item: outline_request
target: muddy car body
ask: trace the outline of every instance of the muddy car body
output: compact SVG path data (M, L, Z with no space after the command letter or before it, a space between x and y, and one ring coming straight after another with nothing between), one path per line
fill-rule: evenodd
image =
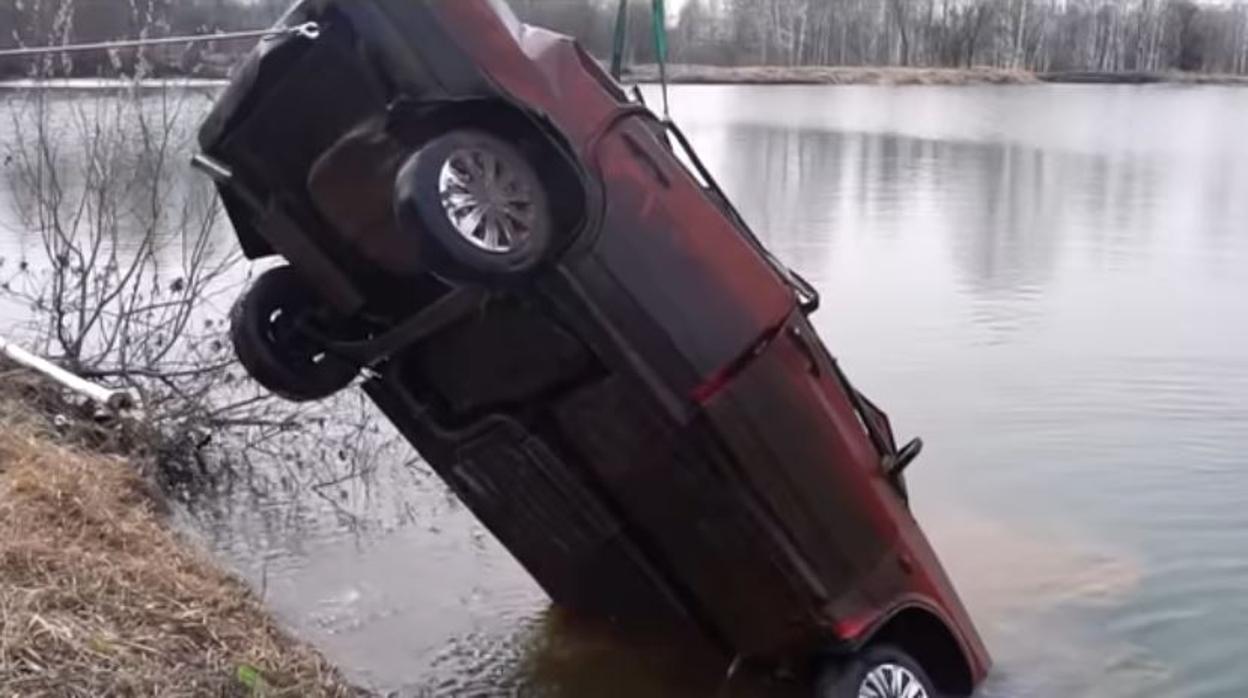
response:
M202 129L200 166L214 177L245 252L252 258L282 256L290 265L265 274L234 309L233 340L246 367L264 386L297 401L324 398L364 373L363 388L447 483L561 605L584 612L631 619L672 618L695 624L731 656L788 664L819 680L823 696L858 695L871 679L913 678L946 695L970 695L990 664L973 625L907 505L902 472L919 447L897 448L886 417L851 386L808 322L819 297L763 248L695 159L678 130L626 95L574 41L521 23L495 0L306 0L293 8L281 25L313 27L264 41L242 66Z

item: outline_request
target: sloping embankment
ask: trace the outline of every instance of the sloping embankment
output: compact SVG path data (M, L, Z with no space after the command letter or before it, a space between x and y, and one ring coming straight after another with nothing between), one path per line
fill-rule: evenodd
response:
M284 634L243 584L217 568L169 527L160 499L131 463L58 445L55 430L5 391L0 396L0 695L43 696L357 696L315 652ZM6 389L14 380L12 372L0 369L0 381Z

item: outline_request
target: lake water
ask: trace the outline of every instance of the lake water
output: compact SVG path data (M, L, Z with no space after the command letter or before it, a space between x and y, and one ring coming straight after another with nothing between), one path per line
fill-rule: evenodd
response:
M1248 90L1210 87L689 87L672 90L672 111L745 216L782 259L820 286L826 301L815 322L858 385L891 413L900 436L923 435L929 447L910 476L915 509L953 575L998 662L983 695L998 697L1221 697L1248 691L1248 491ZM292 504L278 497L194 519L207 541L256 585L282 617L363 683L404 696L714 696L718 668L690 661L676 642L620 637L558 617L519 567L422 469L400 469L365 493L361 486ZM731 695L765 694L768 689L741 687Z

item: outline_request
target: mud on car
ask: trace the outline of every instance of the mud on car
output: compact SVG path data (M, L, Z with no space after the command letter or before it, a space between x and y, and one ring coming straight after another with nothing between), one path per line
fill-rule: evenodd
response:
M310 29L264 41L242 65L201 130L198 166L214 178L245 254L284 262L261 275L232 311L232 336L241 362L262 386L293 401L318 401L357 382L452 489L562 607L605 617L673 620L694 625L730 658L788 668L822 697L970 695L989 669L989 656L945 572L909 510L903 472L921 449L917 440L899 449L886 416L851 385L810 324L819 294L760 245L677 129L630 96L572 39L521 23L497 0L303 0L281 22Z

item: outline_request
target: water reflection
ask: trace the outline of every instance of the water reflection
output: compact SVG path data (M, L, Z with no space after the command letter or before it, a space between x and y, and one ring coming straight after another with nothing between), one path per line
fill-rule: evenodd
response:
M1248 279L1232 269L1248 260L1248 172L1238 110L1248 109L1243 91L1103 90L779 90L763 95L749 88L703 88L683 113L729 192L784 259L820 283L827 303L816 321L857 381L891 410L900 429L926 435L930 448L914 474L917 507L1001 661L988 695L1226 695L1248 686L1248 672L1229 657L1248 651L1242 633L1248 611L1241 594L1248 554L1236 541L1247 528L1243 456L1248 443L1248 336L1234 318L1248 316ZM969 524L965 510L992 514Z
M805 693L792 685L766 679L742 669L729 676L729 665L701 637L684 629L664 627L628 628L577 618L553 609L531 620L512 640L513 645L482 656L478 637L462 647L455 643L442 655L452 672L435 662L434 671L451 677L439 682L426 684L428 692L443 695L512 695L539 698L580 698L586 696L629 698L640 695L658 698L684 698L688 696L718 696L722 698L805 698ZM476 669L464 670L465 660Z
M761 99L756 88L690 88L676 91L678 113L708 163L754 225L783 258L821 285L827 302L815 321L860 385L890 408L901 431L925 435L930 449L912 475L916 506L999 660L986 696L1220 696L1248 685L1242 629L1248 626L1248 554L1239 543L1248 524L1242 454L1248 443L1248 336L1231 319L1248 315L1248 288L1243 274L1248 178L1232 104L1248 110L1248 99L1191 92L1182 106L1152 92L778 90ZM552 613L523 571L464 512L436 508L446 497L434 483L424 483L410 499L437 515L347 542L327 531L307 540L267 580L273 604L365 682L406 695L714 695L722 666L713 660L670 666L674 643L571 623ZM1211 109L1202 135L1181 131L1161 142L1158 119Z
M1097 248L1097 254L1129 254L1144 249L1155 225L1163 186L1161 164L1150 155L1109 156L1059 152L1013 143L932 140L888 133L851 133L744 126L732 129L727 137L704 139L716 147L715 170L760 232L770 243L796 252L796 246L832 247L844 236L865 236L885 241L915 237L947 237L956 266L971 291L987 296L1044 290L1069 234L1080 234L1076 244ZM1193 189L1190 193L1209 200L1220 190L1225 194L1214 209L1229 210L1235 203L1224 185L1214 190ZM819 262L794 254L795 263L817 268Z
M834 88L686 87L673 91L675 114L743 213L780 256L820 286L826 303L814 320L857 384L889 409L900 432L924 435L929 447L911 475L916 512L941 552L999 662L984 695L996 697L1221 697L1248 691L1248 596L1248 475L1243 467L1248 445L1248 306L1248 140L1241 137L1248 90L1143 88ZM554 612L525 572L420 468L392 472L362 491L327 490L309 502L243 500L196 523L282 615L363 683L404 696L709 696L719 689L723 660L695 660L695 645L670 634L633 634L573 621ZM774 686L742 685L731 695L776 695Z

